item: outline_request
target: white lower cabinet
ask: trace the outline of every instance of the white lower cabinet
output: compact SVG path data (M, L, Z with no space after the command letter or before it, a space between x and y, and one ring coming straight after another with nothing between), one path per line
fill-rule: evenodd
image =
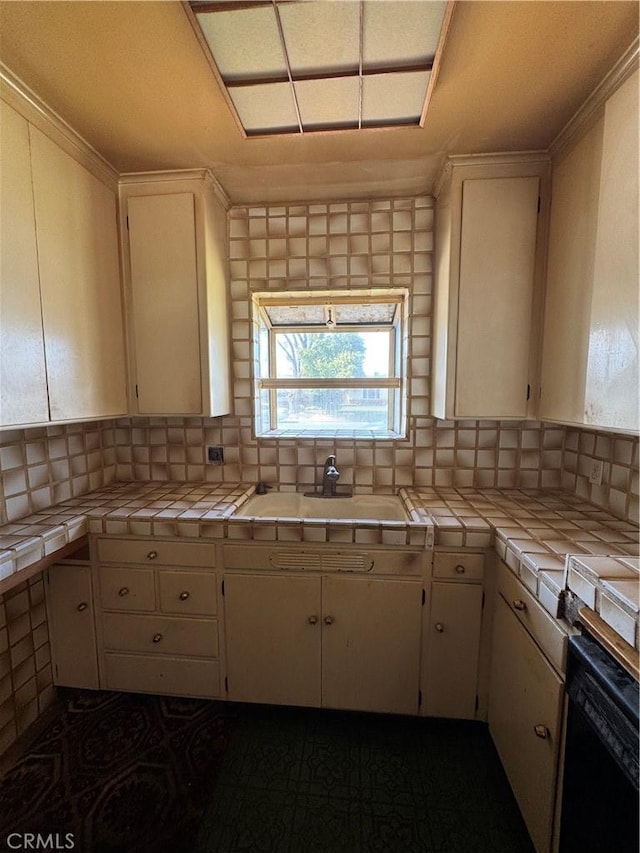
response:
M238 573L225 576L225 616L229 699L235 700L409 714L418 713L419 661L422 587L419 581L361 577L327 576L279 576L260 573Z
M428 635L425 639L427 649L426 684L424 699L424 711L426 715L453 718L474 719L476 714L478 670L483 600L482 586L475 584L434 581L431 588L431 601L428 625Z
M91 569L91 564L62 562L50 567L46 574L46 599L52 655L54 684L60 686L90 688L98 689L99 685Z
M535 613L536 602L524 595L513 599L499 594L496 599L491 667L489 710L489 729L537 853L548 853L552 848L552 837L556 802L558 766L562 733L563 681L523 624L519 614ZM530 623L536 632L535 619Z
M96 587L98 652L101 688L204 697L220 697L221 684L218 612L218 575L215 571L215 546L204 543L187 543L130 539L104 539L97 541Z

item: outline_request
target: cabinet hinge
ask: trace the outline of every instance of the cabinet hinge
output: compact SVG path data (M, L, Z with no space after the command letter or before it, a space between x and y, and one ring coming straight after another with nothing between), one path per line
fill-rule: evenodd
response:
M228 677L225 677L224 681L225 687L225 692L228 692Z
M126 219L126 227L128 231L129 229L129 218L127 214Z
M426 601L426 591L423 587L422 592L422 606L424 606Z
M225 594L225 583L223 579L222 581L221 588L221 593L223 597Z
M531 387L529 383L527 386L527 394L526 399L529 400L530 398L531 391Z
M422 704L422 692L420 689L418 692L418 708L420 708Z
M476 695L475 700L475 710L477 713L479 706L479 697L480 696Z
M54 664L55 674L57 680L59 677L59 672L58 665L56 664Z
M135 388L135 395L138 400L139 397L138 386L136 383Z
M538 203L537 208L538 213L540 212L541 208L541 198L539 195L538 199Z

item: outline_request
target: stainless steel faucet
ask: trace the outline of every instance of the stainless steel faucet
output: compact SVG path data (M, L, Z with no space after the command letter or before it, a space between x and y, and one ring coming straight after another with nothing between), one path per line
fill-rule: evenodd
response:
M329 455L324 464L322 480L322 489L321 493L323 497L334 497L336 494L336 487L340 474L337 468L335 467L336 459L336 455Z
M303 493L308 497L327 498L341 498L352 497L352 491L347 491L337 492L336 488L340 473L336 466L336 456L332 454L326 458L323 469L321 485L316 487L315 491Z

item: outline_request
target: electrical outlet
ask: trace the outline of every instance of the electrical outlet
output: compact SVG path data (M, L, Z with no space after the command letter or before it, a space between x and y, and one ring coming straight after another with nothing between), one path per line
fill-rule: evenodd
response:
M599 485L602 483L603 471L603 467L604 463L600 460L592 460L591 465L589 476L589 482L595 485Z
M224 454L222 446L207 446L207 459L209 463L222 465L224 462Z

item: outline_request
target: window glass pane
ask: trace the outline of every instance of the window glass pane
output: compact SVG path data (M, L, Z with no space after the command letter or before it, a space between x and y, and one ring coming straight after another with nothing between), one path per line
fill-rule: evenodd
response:
M276 333L276 376L282 378L352 378L357 377L376 378L389 376L390 330L382 331L352 332L320 332Z
M332 389L290 389L277 391L277 429L282 430L293 429L301 431L339 429L362 429L386 432L389 427L389 389L368 388L364 389Z

